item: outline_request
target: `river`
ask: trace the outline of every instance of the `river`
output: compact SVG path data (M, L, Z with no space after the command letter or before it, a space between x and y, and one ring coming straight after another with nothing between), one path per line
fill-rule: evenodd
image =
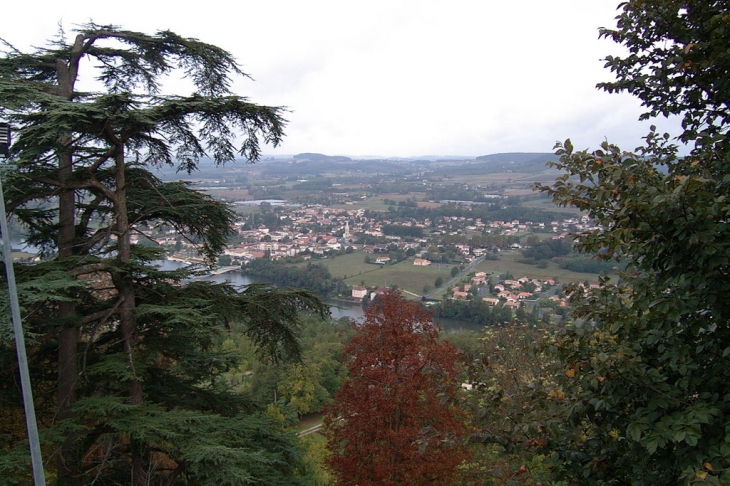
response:
M330 311L333 318L338 319L344 317L356 320L360 320L365 316L361 305L356 303L350 304L346 302L328 300L327 302L330 306ZM235 271L223 274L201 277L202 280L206 280L218 282L228 282L237 286L243 286L264 281L244 274L239 271ZM434 318L434 322L438 324L447 332L466 330L481 331L482 326L468 321L455 320L451 319ZM168 260L162 260L155 263L157 266L164 270L171 270L180 268L186 264L178 261Z

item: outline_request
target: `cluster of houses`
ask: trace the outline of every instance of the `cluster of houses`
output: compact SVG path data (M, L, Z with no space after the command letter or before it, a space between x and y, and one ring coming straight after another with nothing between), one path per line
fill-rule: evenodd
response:
M526 299L536 299L543 290L543 286L552 287L557 283L553 280L549 279L543 282L537 279L524 276L516 280L506 279L492 286L492 296L482 297L482 300L492 306L501 304L508 307L517 309ZM457 300L467 300L472 296L471 291L474 287L482 287L488 285L488 275L484 272L478 272L471 278L471 283L460 286L453 290L451 297ZM567 307L567 302L565 298L561 298L554 295L549 297L550 300L558 301L561 307Z
M519 308L525 300L537 299L543 290L543 286L551 287L557 284L552 278L543 282L533 278L523 277L516 280L505 280L492 287L494 297L482 297L482 300L492 306L501 305L515 309ZM471 291L474 287L480 287L488 285L488 275L484 272L478 272L472 278L470 283L454 288L451 295L452 300L467 300L472 296ZM372 300L378 295L389 289L379 288L373 291L358 285L351 289L351 299L360 301L365 298ZM547 299L557 302L560 307L568 307L567 298L553 295ZM523 291L522 287L526 284L530 284L531 291Z
M385 264L390 261L389 251L394 248L403 251L413 248L417 252L412 261L415 266L430 266L424 247L441 245L441 236L480 233L486 234L507 235L529 232L553 233L555 239L568 235L568 227L579 230L588 228L590 223L587 216L546 223L535 223L528 221L483 221L479 218L441 216L436 224L429 219L422 221L406 221L368 217L364 209L351 210L335 209L315 206L280 208L276 213L282 224L275 230L260 224L252 229L248 221L239 221L235 229L241 242L228 248L225 252L236 264L259 258L276 259L297 256L307 259L313 256L322 256L345 249L372 254L372 263ZM545 284L552 285L552 281L543 282L525 277L515 280L506 280L493 286L491 296L481 298L491 305L501 304L511 307L519 307L524 300L535 298ZM414 226L429 229L427 237L410 239L406 242L395 236L385 236L381 228L386 225ZM473 277L470 283L454 290L452 299L468 299L472 286L481 287L487 284L487 276L483 271ZM184 252L189 244L172 230L169 234L155 234L153 239L161 244L176 247ZM465 258L475 258L487 253L489 249L463 244L453 244L456 253ZM388 243L374 244L360 244L355 233L383 238ZM359 300L368 295L368 289L357 286L352 289L352 298ZM150 232L142 231L136 239L153 238ZM370 293L370 299L377 295L377 290ZM562 300L560 306L567 306ZM529 290L523 289L526 283Z
M258 258L278 259L283 257L302 255L323 255L349 247L356 251L368 253L387 253L387 245L360 245L352 235L359 234L383 238L398 246L399 250L428 245L438 245L438 238L448 235L481 233L507 235L530 231L551 232L558 238L567 235L567 228L572 225L582 230L588 223L587 217L554 221L549 224L526 221L484 221L480 218L441 216L436 224L428 218L424 221L388 219L378 220L372 217L367 217L364 209L351 210L315 207L282 207L277 210L277 216L283 224L275 230L262 225L250 229L245 221L240 221L235 228L241 242L225 251L227 255L241 262ZM396 236L385 236L382 230L385 225L411 226L430 229L429 236L406 243ZM459 255L466 257L477 257L483 255L488 249L462 244L454 246ZM180 238L172 230L169 235L154 235L158 243L169 245L179 244ZM414 261L415 265L427 266L431 263L420 257ZM386 264L387 256L383 255L374 259ZM183 249L188 242L182 241Z
M501 305L515 309L519 308L525 300L538 298L544 287L551 287L556 285L555 280L549 279L543 282L538 279L523 277L516 280L506 279L492 287L492 294L497 297L482 297L482 300L492 306ZM471 279L471 283L462 285L452 290L451 298L457 300L466 300L473 296L471 292L474 287L482 287L488 285L488 275L484 272L477 272ZM378 295L388 290L387 288L381 288L371 291L360 285L351 288L351 299L360 301L365 298L372 300ZM568 307L567 299L552 295L547 299L557 302L560 307ZM522 287L529 287L531 291L524 291Z
M360 301L367 297L370 300L374 300L377 296L382 295L391 289L384 287L379 287L372 291L368 291L368 289L362 286L354 286L351 290L351 296L353 300Z

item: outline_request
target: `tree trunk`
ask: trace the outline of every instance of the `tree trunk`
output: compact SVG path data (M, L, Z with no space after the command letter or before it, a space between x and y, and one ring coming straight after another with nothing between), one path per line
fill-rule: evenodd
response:
M71 407L76 397L74 392L78 375L77 352L80 335L79 328L72 322L76 314L76 306L71 302L61 302L58 309L58 388L57 393L58 407L57 420L63 420L73 417ZM58 257L61 260L69 258L74 254L75 218L74 192L62 190L59 196L59 220ZM58 482L59 486L73 486L77 484L74 478L77 474L76 466L78 462L74 450L75 435L69 435L61 446L61 451L58 457L59 478ZM59 168L59 178L62 185L69 179L72 169L72 157L70 153L61 153L58 158Z
M80 330L73 321L77 314L76 306L71 302L59 303L58 314L58 388L57 392L58 408L57 419L62 420L74 417L71 408L76 398L75 388L78 377L77 352L80 339ZM73 154L69 148L58 153L58 163L60 188L59 195L59 213L58 260L71 258L75 252L75 191L65 187L73 172ZM82 36L77 36L73 49L74 55L69 65L58 59L56 66L58 80L57 95L67 99L72 99L78 68L78 62L82 49ZM78 474L78 462L74 452L73 444L75 437L72 433L65 440L58 458L58 486L73 486L80 483L75 478ZM61 146L69 147L71 143L71 135L60 141Z
M138 337L135 319L135 295L132 276L125 272L114 275L113 279L118 292L121 303L119 307L119 324L122 337L124 353L126 354L131 371L134 377L130 384L130 399L132 404L141 405L143 401L142 384L134 369L134 353ZM126 174L124 162L124 147L121 141L115 140L116 147L115 164L115 183L116 187L114 204L115 210L115 231L117 238L117 258L120 263L129 261L131 256L130 227L128 217L126 195ZM143 486L147 484L147 476L141 451L135 446L134 441L130 445L132 458L131 484L135 486Z

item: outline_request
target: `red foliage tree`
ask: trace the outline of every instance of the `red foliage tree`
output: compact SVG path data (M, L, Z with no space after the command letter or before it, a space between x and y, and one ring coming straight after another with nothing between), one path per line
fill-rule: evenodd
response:
M428 313L416 303L405 300L397 292L389 292L366 310L364 323L344 351L348 358L349 379L342 385L325 417L325 430L331 454L327 462L341 485L373 486L378 485L416 485L453 484L458 464L468 459L469 455L459 439L465 435L464 414L454 403L460 387L455 369L458 351L452 344L438 341L439 331Z

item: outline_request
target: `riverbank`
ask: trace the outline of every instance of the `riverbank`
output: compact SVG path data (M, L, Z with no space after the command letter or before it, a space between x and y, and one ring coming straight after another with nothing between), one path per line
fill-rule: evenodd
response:
M350 301L343 299L326 298L325 302L329 305L332 318L337 319L346 318L355 321L361 321L364 317L364 311L360 302ZM208 280L216 282L228 282L233 285L238 286L244 286L256 283L272 283L265 279L244 274L239 271L231 271L231 272L220 274L211 274L199 278L203 280ZM434 322L440 325L445 332L468 331L473 331L480 332L484 327L473 322L449 319L434 318ZM184 266L183 262L168 259L157 262L161 269L166 270L172 270Z

